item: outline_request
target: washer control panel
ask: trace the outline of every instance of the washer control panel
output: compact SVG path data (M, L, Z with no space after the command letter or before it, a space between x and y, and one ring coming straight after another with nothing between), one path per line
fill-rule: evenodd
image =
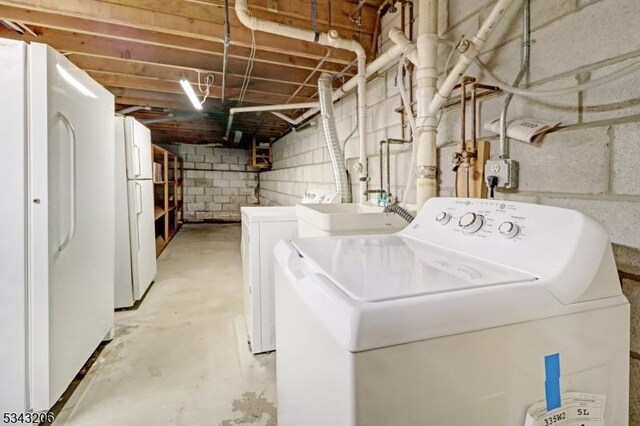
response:
M485 237L495 236L502 239L517 241L526 237L527 219L525 214L519 211L517 203L501 202L494 200L472 199L457 199L453 202L448 204L445 209L435 214L432 219L438 224L454 232L459 232L470 237Z

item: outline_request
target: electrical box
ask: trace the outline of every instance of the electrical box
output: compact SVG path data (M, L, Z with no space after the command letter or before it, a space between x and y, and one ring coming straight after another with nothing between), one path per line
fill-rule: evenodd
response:
M518 188L519 180L519 164L516 160L510 159L491 159L486 162L485 169L485 176L486 184L492 194L494 188L513 189Z

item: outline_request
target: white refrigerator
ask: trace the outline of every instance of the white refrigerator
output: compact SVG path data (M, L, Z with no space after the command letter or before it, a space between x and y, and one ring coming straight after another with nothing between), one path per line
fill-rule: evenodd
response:
M150 130L131 117L115 117L115 142L116 216L115 220L116 234L116 259L115 308L131 307L142 298L155 278L157 269L156 260L155 236L154 195L154 184L152 180L152 151Z
M0 403L0 412L47 411L58 399L101 341L112 338L114 322L114 172L113 126L114 100L112 95L58 52L45 45L0 39L0 95L0 122L3 164L0 173L4 187L0 215L3 225L0 229Z

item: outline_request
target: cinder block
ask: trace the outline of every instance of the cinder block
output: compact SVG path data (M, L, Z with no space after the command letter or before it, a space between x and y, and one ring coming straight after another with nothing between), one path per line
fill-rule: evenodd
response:
M617 244L613 244L613 248L617 266L621 271L640 276L640 248L621 245Z
M229 170L229 164L213 164L212 166L213 170L222 171Z
M196 152L195 149L195 145L181 144L179 146L178 144L180 154L184 156L186 154L192 154Z
M204 195L204 188L200 187L189 187L184 189L187 195Z
M531 65L531 75L533 79L540 79L555 75L559 73L631 53L640 45L640 32L628 30L637 24L637 16L640 16L640 2L633 0L617 0L613 8L610 2L602 1L580 10L548 25L533 33L537 43L532 50ZM580 40L580 46L589 46L588 50L576 48L575 40ZM536 46L544 46L550 48L536 48Z
M240 208L238 204L223 204L223 211L234 212L239 212Z
M366 95L367 106L370 106L380 102L384 101L386 93L385 92L386 80L384 76L381 76L371 81L367 84L367 88Z
M238 161L238 157L234 156L223 156L222 161L225 164L238 164L239 160Z
M229 186L232 187L245 187L246 185L244 180L232 180L230 181L229 182Z
M608 135L605 128L593 128L573 131L564 131L552 133L546 136L542 143L538 146L516 142L511 142L511 158L520 161L520 180L519 191L567 193L582 194L603 194L608 191L609 163ZM492 143L492 156L498 156L498 143Z
M195 163L191 162L184 161L183 164L183 169L188 170L186 169L191 169L195 167Z
M222 174L222 178L228 180L238 180L239 178L239 173L237 172L223 172Z
M210 196L221 195L222 193L222 192L225 188L212 187L208 187L204 189L206 195L212 195Z
M548 196L541 196L539 202L543 204L575 209L583 212L601 221L610 232L611 240L615 243L632 247L640 247L640 233L636 230L640 229L640 214L638 214L640 203L632 201L625 201L603 198L604 199L582 198L564 198Z
M222 205L218 203L210 202L205 206L207 206L207 210L211 212L220 211L222 210Z
M203 162L201 163L197 163L195 164L195 168L198 170L211 170L212 168L212 164Z
M196 179L195 180L195 186L207 187L212 186L213 182L213 180L212 179L202 178L198 178Z
M208 220L213 219L213 214L212 212L202 211L198 211L195 213L196 219L197 220Z
M224 180L220 179L215 181L215 186L221 188L226 188L230 186L230 184L228 180Z
M622 279L622 286L623 292L631 304L631 343L630 350L640 355L640 282L629 279Z
M640 114L640 105L638 101L640 97L640 74L636 73L632 73L624 78L584 92L583 99L583 120L587 122L610 119ZM637 62L639 58L635 57L631 59L591 71L589 76L590 80L598 79Z
M206 155L210 155L212 152L213 148L208 146L197 146L196 145L195 150L197 154Z
M217 164L222 162L222 158L221 156L213 155L206 155L205 157L205 161L212 164Z
M237 188L223 188L222 191L222 195L231 196L235 196L239 194L239 189Z
M183 198L183 202L186 203L191 203L195 202L195 197L197 196L191 195L184 195Z
M194 212L201 211L205 210L205 204L203 203L189 203L191 204L187 204L188 210Z
M231 201L231 199L229 196L225 196L221 195L219 196L214 196L214 197L213 201L216 203L222 203L220 204L232 202Z
M204 203L211 202L212 200L212 196L206 195L197 195L199 196L195 196L195 202L198 203Z
M614 126L608 133L612 139L612 157L611 186L612 190L615 194L628 195L640 195L640 167L638 167L638 160L640 157L640 123L636 122Z
M205 159L204 155L194 154L188 154L186 157L187 161L196 163L199 162L203 162Z
M247 168L248 167L244 165L240 165L230 164L229 166L231 171L245 171Z

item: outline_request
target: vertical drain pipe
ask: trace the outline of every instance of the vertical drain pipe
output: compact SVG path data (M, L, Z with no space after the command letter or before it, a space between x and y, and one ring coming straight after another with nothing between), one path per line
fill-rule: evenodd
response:
M333 77L329 74L323 73L318 80L318 90L322 122L325 138L330 156L336 185L336 190L340 193L343 203L349 203L352 201L351 190L345 166L344 155L339 140L335 120L333 105L332 81Z
M521 68L513 84L514 87L518 87L529 69L530 65L531 36L530 17L530 0L524 0L523 9L523 31L522 38L521 61ZM510 150L509 141L507 135L507 115L510 103L514 95L513 93L508 93L506 96L500 119L500 159L510 159Z
M437 92L438 70L438 56L437 52L439 40L438 33L438 0L422 0L418 9L419 31L417 42L418 63L417 76L417 138L418 146L416 166L417 205L419 210L428 199L437 196L437 154L436 149L437 127L436 113L430 111L430 105Z

